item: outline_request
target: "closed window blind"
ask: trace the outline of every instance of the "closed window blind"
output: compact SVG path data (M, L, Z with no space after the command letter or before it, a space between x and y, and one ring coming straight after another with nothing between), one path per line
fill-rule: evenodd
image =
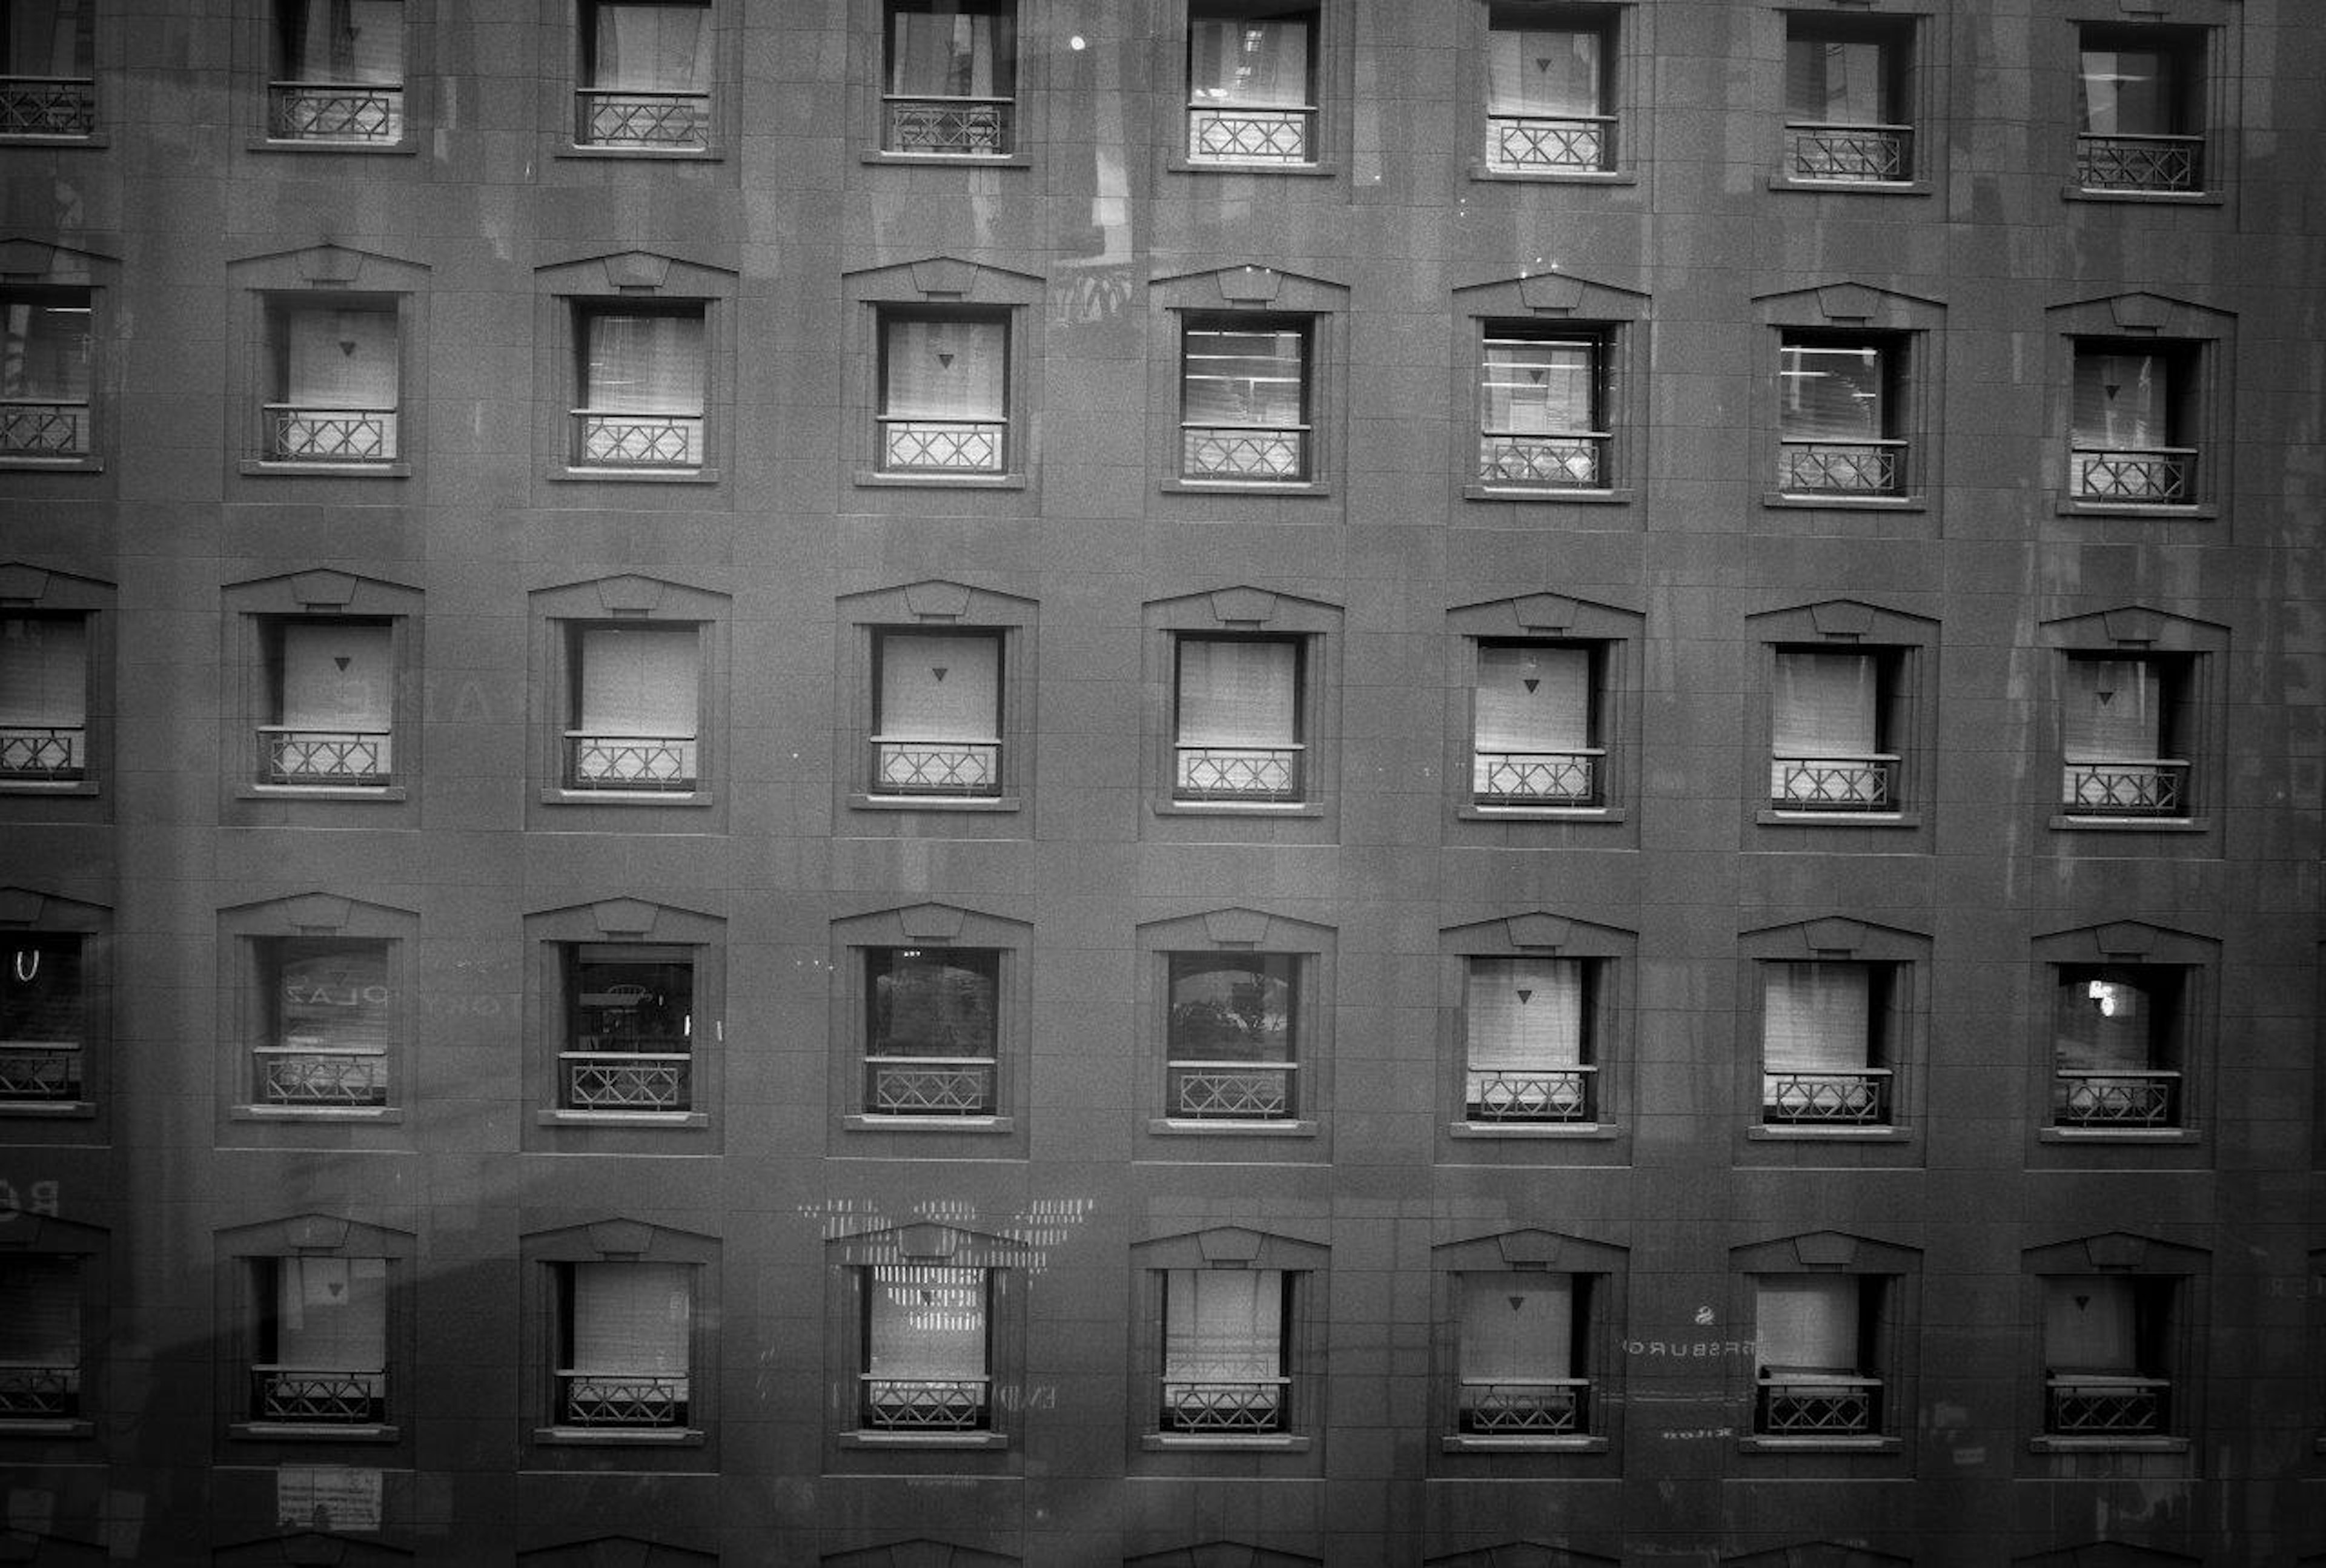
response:
M1310 23L1304 17L1192 18L1189 23L1189 98L1198 106L1232 106L1251 107L1304 107L1309 101Z
M879 1265L869 1269L865 1369L873 1378L909 1380L961 1380L983 1378L987 1370L986 1272L981 1268L921 1264Z
M686 1265L637 1262L582 1262L570 1265L572 1323L571 1371L586 1374L684 1378L688 1371L692 1311L692 1269Z
M1765 1070L1772 1072L1856 1072L1872 1064L1873 986L1870 967L1856 962L1784 961L1763 964L1763 1056Z
M77 1368L80 1364L81 1313L79 1258L36 1254L0 1257L0 1367L26 1367L55 1369Z
M1006 417L1008 330L1004 320L888 317L883 320L882 414L894 418L995 422Z
M1588 341L1537 339L1490 336L1484 339L1481 377L1482 424L1488 432L1517 434L1577 434L1596 431L1595 402L1596 345Z
M401 0L274 0L281 26L280 75L284 80L317 83L387 85L401 83L403 73L403 7Z
M941 634L888 632L878 636L879 689L874 738L909 740L995 741L1000 738L1000 637L988 634Z
M1166 1274L1164 1377L1175 1380L1257 1380L1282 1376L1282 1332L1285 1297L1283 1272L1272 1269L1171 1269Z
M1881 440L1888 433L1883 353L1873 346L1785 343L1781 349L1781 436L1791 440L1859 442Z
M0 616L0 727L79 728L85 720L88 682L88 640L86 621L79 617Z
M388 410L397 407L399 379L397 317L395 310L368 307L328 307L286 311L281 318L283 379L280 397L283 402L300 408L352 410Z
M1859 1343L1860 1280L1849 1276L1800 1275L1761 1276L1755 1282L1755 1334L1758 1359L1763 1369L1783 1368L1847 1374L1861 1371Z
M1306 422L1307 333L1298 328L1189 326L1183 338L1183 420L1189 424L1277 429L1298 427Z
M1531 1383L1575 1377L1576 1291L1570 1276L1469 1273L1461 1276L1457 1376L1466 1382Z
M2079 349L2075 356L2071 403L2071 441L2075 446L2101 449L2145 449L2176 445L2173 430L2171 362L2163 354Z
M1298 744L1298 644L1278 640L1182 637L1177 642L1177 738L1181 745L1229 747L1278 748Z
M1884 45L1877 42L1789 36L1786 47L1786 99L1788 118L1798 122L1858 125L1888 124L1893 120Z
M1590 714L1591 658L1587 649L1535 645L1485 643L1478 646L1475 703L1476 750L1499 753L1566 753L1585 751L1592 746Z
M577 728L593 734L649 738L691 738L695 734L699 681L699 636L694 627L587 627L580 634Z
M377 1373L386 1369L388 1263L378 1257L288 1257L274 1260L274 1340L270 1360L287 1369Z
M919 0L912 4L892 4L890 14L889 87L899 97L1009 97L1015 96L1015 18L1010 7L946 0Z
M698 309L691 312L628 313L595 311L583 315L582 404L587 412L702 415L705 403L704 317Z
M282 678L278 722L292 728L385 733L392 728L395 674L392 661L392 628L385 623L330 622L312 623L301 621L281 626Z
M2156 759L2163 756L2164 736L2163 680L2157 667L2143 660L2069 659L2062 728L2064 756L2067 762L2114 762Z
M712 42L708 6L690 4L599 5L594 9L589 86L600 89L659 92L707 92L712 83Z
M388 944L382 940L301 937L273 939L267 948L274 989L271 1044L294 1049L382 1053L389 1043L395 998L389 974Z
M2083 1370L2133 1374L2142 1369L2138 1282L2129 1278L2096 1276L2051 1277L2044 1280L2043 1347L2046 1367L2055 1370Z
M1488 36L1487 65L1490 114L1552 118L1589 117L1602 113L1602 37L1596 31L1493 26Z
M1876 754L1879 692L1876 660L1869 654L1794 652L1781 652L1776 655L1772 700L1772 751L1776 756L1797 758L1857 758Z
M1471 958L1466 964L1465 1002L1468 1065L1473 1072L1522 1071L1580 1066L1586 1063L1584 961L1540 958Z

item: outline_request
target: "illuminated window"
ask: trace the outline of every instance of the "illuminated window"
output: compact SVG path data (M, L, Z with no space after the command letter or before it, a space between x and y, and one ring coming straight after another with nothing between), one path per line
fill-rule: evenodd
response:
M1192 0L1187 23L1187 118L1186 156L1191 164L1312 165L1318 161L1317 14L1314 9L1279 8L1273 5Z
M1609 8L1499 2L1489 6L1486 42L1486 167L1496 172L1532 173L1600 172L1616 167L1618 122L1613 107L1612 78L1615 23Z
M885 0L886 29L881 147L887 153L946 157L1002 157L1016 151L1018 72L1015 0Z
M582 0L580 11L580 64L576 80L575 144L586 147L700 152L711 147L714 48L711 5L684 0Z
M97 450L92 397L94 357L91 290L68 287L0 288L0 460L30 462L85 459Z

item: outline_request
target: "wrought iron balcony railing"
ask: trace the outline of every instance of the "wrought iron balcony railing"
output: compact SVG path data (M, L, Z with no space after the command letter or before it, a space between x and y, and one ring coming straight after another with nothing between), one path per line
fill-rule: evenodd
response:
M404 88L399 84L308 81L277 81L269 84L268 135L273 140L379 144L400 142L404 127Z
M1171 1060L1168 1064L1169 1116L1177 1118L1203 1119L1285 1120L1295 1117L1295 1063L1184 1060Z
M700 414L579 409L572 411L575 466L659 469L697 469L703 465L705 448L705 419Z
M873 774L870 793L882 795L925 795L955 797L992 797L1000 794L998 740L915 739L876 737L871 739Z
M1284 1430L1291 1379L1284 1378L1181 1378L1166 1375L1160 1381L1159 1428L1166 1432L1219 1434L1263 1433Z
M1503 806L1584 806L1600 803L1599 768L1605 750L1595 747L1576 751L1478 751L1474 754L1474 796L1476 803Z
M84 726L0 725L0 781L75 782L84 777L87 735Z
M1467 1069L1465 1074L1465 1117L1472 1122L1511 1123L1585 1123L1593 1120L1596 1066L1575 1065L1536 1069Z
M1902 493L1902 472L1908 448L1906 441L1887 439L1854 441L1786 439L1780 441L1779 490L1789 495L1891 496Z
M257 1363L251 1368L254 1387L252 1409L254 1420L325 1424L371 1424L386 1419L388 1376L383 1371L292 1368Z
M907 1378L867 1375L862 1378L862 1418L867 1429L900 1432L956 1432L982 1430L989 1424L989 1380L983 1378Z
M1458 1389L1457 1427L1463 1434L1525 1437L1581 1436L1588 1433L1590 1382L1582 1378L1546 1378L1539 1379L1463 1379Z
M1894 125L1860 125L1791 121L1785 126L1788 175L1794 180L1848 183L1901 182L1912 179L1912 126Z
M2121 192L2192 192L2203 190L2203 136L2177 135L2081 135L2077 139L2077 181L2086 191Z
M1762 1369L1756 1390L1755 1432L1764 1435L1827 1437L1875 1435L1880 1432L1883 1382L1880 1378L1812 1369L1772 1367Z
M991 1053L981 1056L919 1056L869 1055L865 1058L867 1114L906 1116L984 1116L993 1114L997 1101L997 1067Z
M690 1108L691 1056L684 1052L634 1052L571 1051L559 1053L565 1080L565 1106L582 1110L683 1111Z
M1793 812L1873 812L1896 810L1895 782L1899 756L1895 754L1875 754L1858 756L1774 756L1772 762L1772 805L1775 810Z
M1777 1125L1879 1125L1886 1122L1891 1070L1871 1067L1851 1071L1764 1072L1762 1095L1764 1123Z
M2066 811L2076 815L2181 819L2189 815L2191 764L2183 759L2164 758L2068 761L2063 767L2061 804Z
M1187 158L1194 162L1297 165L1315 162L1317 110L1314 106L1275 107L1241 107L1198 102L1189 104Z
M707 92L582 88L576 90L576 142L581 146L701 151L709 147L711 95Z
M1552 116L1489 113L1489 167L1501 172L1588 172L1614 168L1616 119L1611 116Z
M990 157L1008 155L1013 149L1014 98L986 97L919 97L886 94L884 151L933 156Z
M0 1102L77 1100L82 1093L82 1053L79 1042L17 1040L0 1041Z
M2182 1074L2172 1071L2098 1071L2060 1069L2055 1074L2054 1103L2056 1125L2079 1127L2169 1127L2178 1125L2177 1102Z
M265 438L263 457L265 461L293 463L381 464L394 462L399 455L399 413L395 408L328 408L271 403L262 405Z
M87 399L0 398L0 458L59 459L86 457L91 452L91 416Z
M556 1369L559 1419L567 1425L594 1428L665 1429L685 1425L688 1410L689 1379L684 1375L563 1369Z
M2198 450L2191 448L2089 448L2079 446L2071 450L2074 496L2078 499L2136 505L2184 506L2195 502Z
M321 730L274 725L256 726L259 780L265 784L292 786L374 787L393 783L391 732Z
M87 137L94 133L96 97L93 80L87 78L0 75L0 136L57 136Z
M1184 802L1297 802L1303 799L1302 747L1296 746L1264 747L1205 746L1185 744L1177 745L1173 798Z
M942 420L883 416L878 420L881 439L880 471L909 474L999 473L1006 471L1007 422L1003 420Z
M2138 1437L2166 1435L2169 1432L2171 1379L2134 1374L2053 1370L2046 1376L2045 1432L2061 1436Z
M25 1360L0 1360L0 1421L70 1418L79 1414L80 1374L78 1365L60 1366Z
M570 731L566 733L565 789L618 792L685 792L696 788L698 746L693 736L654 736L612 735Z
M254 1046L258 1081L258 1100L262 1105L340 1108L386 1105L387 1099L387 1072L385 1053L376 1047Z
M1597 431L1533 433L1485 431L1480 436L1479 481L1489 486L1551 489L1594 489L1605 487L1610 434Z
M1181 478L1188 479L1281 483L1304 481L1309 477L1308 429L1305 426L1233 426L1183 423Z

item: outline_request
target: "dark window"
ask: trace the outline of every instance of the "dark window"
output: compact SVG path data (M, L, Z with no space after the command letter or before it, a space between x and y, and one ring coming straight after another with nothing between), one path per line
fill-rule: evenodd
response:
M1187 160L1198 163L1301 165L1317 162L1317 14L1315 10L1192 0L1187 24Z
M560 1056L559 1104L563 1109L595 1111L684 1111L693 1108L692 1074L695 1011L693 952L689 947L660 944L602 942L571 944L563 950L567 1017Z
M998 1109L998 1031L1001 954L998 950L933 948L880 948L865 953L865 1113L884 1116L991 1116Z
M276 140L393 144L405 135L405 8L402 0L274 0L274 55L268 99L268 135Z
M1168 954L1168 1117L1195 1119L1290 1120L1300 1115L1296 1077L1299 1062L1298 955L1222 951Z
M939 156L1004 156L1015 151L1017 75L1016 8L1013 0L887 0L886 64L881 145L888 152Z
M710 145L711 97L714 56L710 6L693 3L584 2L582 12L581 60L577 88L575 141L584 146L702 151Z

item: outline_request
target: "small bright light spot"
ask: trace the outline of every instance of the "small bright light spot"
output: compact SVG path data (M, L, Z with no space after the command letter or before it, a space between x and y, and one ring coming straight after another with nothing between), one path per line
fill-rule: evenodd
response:
M1068 47L1073 51L1079 51L1086 49L1086 42L1081 34L1075 34L1070 38Z

